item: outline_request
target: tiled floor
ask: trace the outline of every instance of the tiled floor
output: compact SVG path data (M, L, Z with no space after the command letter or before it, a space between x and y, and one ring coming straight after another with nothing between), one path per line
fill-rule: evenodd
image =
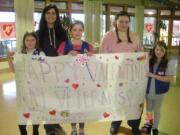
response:
M9 73L6 69L4 73L0 72L0 135L19 135L19 131L17 126L16 107L16 95L14 77L13 73ZM178 74L177 83L171 87L171 89L165 98L161 112L162 112L162 115L159 127L160 133L160 135L178 135L180 134L179 130L180 126L180 114L179 116L180 108L180 68L178 68ZM110 122L105 122L97 123L99 122L95 122L91 123L86 123L85 127L86 135L109 135L109 130ZM119 129L124 133L120 133L117 135L131 135L130 131L125 122L124 121L123 126L124 128ZM63 127L68 134L66 135L70 135L70 124L62 124ZM44 129L42 125L41 125L39 129L40 131L40 135L45 135ZM28 126L28 135L31 135L31 126ZM143 124L144 119L141 123ZM174 57L177 58L179 57Z

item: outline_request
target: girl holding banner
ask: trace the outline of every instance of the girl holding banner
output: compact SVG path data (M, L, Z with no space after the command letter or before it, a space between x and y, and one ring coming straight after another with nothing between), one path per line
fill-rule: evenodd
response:
M149 73L147 73L148 78L148 82L146 94L147 109L146 122L146 123L142 129L142 132L147 134L151 133L151 128L152 130L153 135L158 135L158 126L160 118L160 113L161 107L164 97L165 93L167 93L169 89L169 83L175 81L176 69L172 68L175 67L173 62L168 62L167 55L167 47L165 43L161 41L158 41L154 47L152 53L152 55L149 62L149 69L150 69Z
M69 29L70 30L71 40L72 41L62 42L61 44L57 52L58 52L59 55L65 55L69 54L73 56L76 56L78 54L88 54L86 55L91 56L93 53L93 46L85 41L84 41L81 39L84 32L84 26L83 22L79 21L74 21L71 25ZM84 123L79 123L79 135L85 135L84 130ZM72 130L71 135L77 135L77 132L76 123L72 123L71 126L72 126Z
M38 55L44 56L45 54L41 51L40 51L38 42L38 38L35 32L27 32L26 34L25 32L23 39L23 43L21 51L21 53L26 54L32 54L33 56ZM14 54L14 52L10 52L8 55L8 62L11 70L14 72L14 65L11 58ZM19 124L19 128L21 135L27 135L26 125ZM35 125L33 125L33 135L39 135L39 130L38 132L39 125L37 124Z
M37 32L37 33L39 37L40 48L43 50L47 57L48 56L58 56L57 51L59 45L62 41L66 41L68 38L66 31L62 27L59 15L59 11L57 7L54 5L51 4L47 6L44 9L40 20L39 29ZM65 135L66 134L62 128L58 123L54 124L46 124L44 125L46 132L46 134L55 134L58 132L62 133L61 134L61 135Z
M142 50L142 48L140 40L137 34L129 31L129 27L130 17L127 12L123 11L116 15L115 20L115 30L110 31L105 34L102 40L100 48L100 53L111 53L128 52L137 52ZM132 127L132 131L134 135L140 135L139 127L141 119L140 117L139 119L135 120L128 120L128 125ZM120 126L122 121L114 121L111 123L110 134L112 135L116 135L118 132L119 126Z

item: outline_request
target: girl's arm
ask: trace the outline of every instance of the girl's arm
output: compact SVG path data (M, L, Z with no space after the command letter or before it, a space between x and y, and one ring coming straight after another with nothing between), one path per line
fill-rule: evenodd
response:
M147 72L147 76L151 77L160 81L167 82L175 83L173 82L176 80L176 76L170 75L162 76L154 74L149 72L148 74Z
M59 56L64 55L65 44L65 40L64 42L61 42L58 49L57 48L57 52Z
M111 40L112 32L107 32L102 39L100 44L99 53L109 53L110 52L109 49L109 45L113 44L112 43L112 38Z
M13 60L13 57L15 53L14 52L10 52L6 55L8 56L8 61L9 67L12 72L15 72Z

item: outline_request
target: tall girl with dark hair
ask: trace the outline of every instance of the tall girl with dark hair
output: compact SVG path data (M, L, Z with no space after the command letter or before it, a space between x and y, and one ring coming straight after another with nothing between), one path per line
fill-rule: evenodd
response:
M173 67L175 67L172 62L168 62L167 55L167 47L165 43L161 41L158 41L154 47L152 53L152 55L149 62L149 73L147 73L148 78L148 82L146 96L147 108L146 123L142 129L143 132L147 134L151 133L151 129L152 129L153 135L158 135L158 126L160 118L160 113L161 107L165 93L167 93L169 89L169 83L174 81L176 72Z
M123 11L116 15L115 20L115 30L110 31L105 34L102 40L100 49L100 53L110 53L129 52L136 52L141 51L142 48L140 40L136 32L130 32L129 27L130 17L127 12ZM141 118L140 120L140 118L136 120L129 120L128 123L132 128L132 131L134 135L140 135L139 127ZM110 134L112 135L116 135L118 132L119 126L120 126L122 121L114 121L111 123Z
M58 8L54 5L49 4L51 5L46 6L43 11L42 14L40 21L39 28L38 33L37 31L39 38L40 48L44 51L47 56L57 56L57 49L62 41L66 41L68 38L67 34L63 27L62 27L60 19L59 14Z
M39 37L40 48L43 50L47 57L48 56L58 56L57 50L59 47L60 43L67 40L68 38L67 34L63 27L62 27L60 19L59 14L58 8L54 5L51 5L51 4L47 6L44 9L40 20L39 29L37 32ZM44 126L46 130L46 134L49 135L56 135L56 134L60 135L64 135L65 133L62 129L60 125L58 123L56 124L45 124ZM59 134L57 133L60 132Z

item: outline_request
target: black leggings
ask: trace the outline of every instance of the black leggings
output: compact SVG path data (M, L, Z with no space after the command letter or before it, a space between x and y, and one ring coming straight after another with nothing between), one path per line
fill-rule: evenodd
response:
M19 128L21 135L27 135L26 125L19 125ZM39 135L39 130L38 132L39 125L33 125L33 135Z

